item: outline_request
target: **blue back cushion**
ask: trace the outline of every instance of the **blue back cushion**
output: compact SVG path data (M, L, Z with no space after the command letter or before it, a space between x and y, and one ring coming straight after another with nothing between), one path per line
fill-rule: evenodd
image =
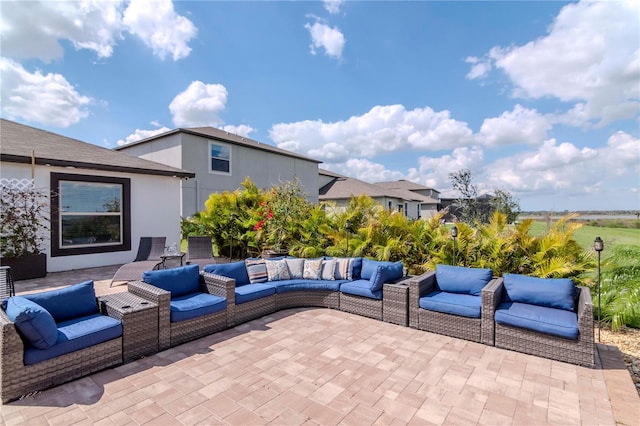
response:
M503 300L561 309L571 311L575 311L575 301L576 289L573 280L569 278L557 279L547 279L515 274L504 274L504 293Z
M25 297L15 296L2 301L2 306L8 316L14 323L18 331L30 346L40 349L48 349L56 343L58 336L58 329L55 321L49 312L41 306Z
M89 280L82 283L62 288L39 293L24 295L24 297L36 303L44 308L49 312L56 322L60 322L83 317L95 314L99 312L96 299L93 280Z
M247 271L246 265L244 261L240 261L236 262L219 264L214 264L205 266L203 270L207 272L219 275L230 278L235 279L236 283L236 286L241 286L249 283L249 277Z
M191 293L200 292L200 284L199 265L195 264L169 269L147 271L143 273L143 281L165 290L171 292L171 298L178 297Z
M362 257L355 257L353 258L352 259L352 280L356 280L361 279L361 273L362 269L363 259Z
M362 265L360 274L359 278L363 279L370 280L378 265L379 266L384 266L393 264L393 262L387 261L379 261L366 258L362 258Z
M436 280L438 288L442 291L453 293L468 294L480 297L482 289L491 281L493 273L491 269L471 268L446 265L436 265Z
M398 261L387 265L378 265L374 271L370 279L371 285L371 291L378 291L382 289L384 283L386 283L397 280L402 278L403 270L403 266L402 262Z

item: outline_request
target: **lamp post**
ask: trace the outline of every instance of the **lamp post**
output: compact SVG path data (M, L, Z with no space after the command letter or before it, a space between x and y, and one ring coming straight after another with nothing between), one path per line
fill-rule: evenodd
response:
M349 255L349 239L350 225L350 221L348 220L347 219L345 223L346 237L346 257L350 256Z
M234 240L233 235L233 231L235 228L235 222L236 216L233 212L230 216L230 220L229 233L230 237L229 258L229 263L231 263L232 259L232 248Z
M457 263L457 258L456 260L457 254L456 239L458 235L458 231L457 226L453 226L453 227L451 230L451 235L453 239L454 251L454 265L458 264Z
M600 270L601 264L601 253L604 248L604 242L599 236L595 238L594 244L594 248L597 253L598 257L598 270L597 274L598 282L597 280L598 290L598 342L600 342L601 326L601 274Z

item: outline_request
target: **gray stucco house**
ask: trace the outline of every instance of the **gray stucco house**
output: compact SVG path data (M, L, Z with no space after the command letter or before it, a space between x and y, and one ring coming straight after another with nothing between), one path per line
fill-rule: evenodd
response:
M197 128L180 128L122 146L115 149L127 154L175 167L195 172L195 178L181 182L181 216L187 217L204 209L204 204L211 193L232 191L240 187L247 176L260 188L267 189L282 182L297 178L311 203L317 203L319 183L318 166L320 161L212 127L199 127Z
M367 195L389 210L401 212L405 216L413 219L428 218L434 215L437 211L439 192L430 188L404 180L390 182L370 183L338 174L321 168L319 172L321 186L319 192L319 201L330 201L340 208L345 208L352 196Z

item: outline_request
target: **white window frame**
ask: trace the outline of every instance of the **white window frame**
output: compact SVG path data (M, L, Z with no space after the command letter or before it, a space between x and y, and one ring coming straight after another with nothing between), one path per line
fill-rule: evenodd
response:
M232 175L232 146L228 144L210 140L208 144L207 160L208 162L208 171L210 174L214 174L230 176ZM212 146L214 145L226 148L229 150L229 156L228 160L226 159L218 158L219 160L228 161L229 165L229 170L228 172L216 170L212 170L212 159L214 158L212 155Z

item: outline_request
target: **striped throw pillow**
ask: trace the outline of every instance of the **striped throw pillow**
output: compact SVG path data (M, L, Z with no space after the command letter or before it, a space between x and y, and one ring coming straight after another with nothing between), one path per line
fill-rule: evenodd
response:
M352 264L353 258L335 258L335 279L340 280L353 280L352 271Z
M266 264L264 259L246 259L245 262L250 283L262 283L268 281L268 276Z

